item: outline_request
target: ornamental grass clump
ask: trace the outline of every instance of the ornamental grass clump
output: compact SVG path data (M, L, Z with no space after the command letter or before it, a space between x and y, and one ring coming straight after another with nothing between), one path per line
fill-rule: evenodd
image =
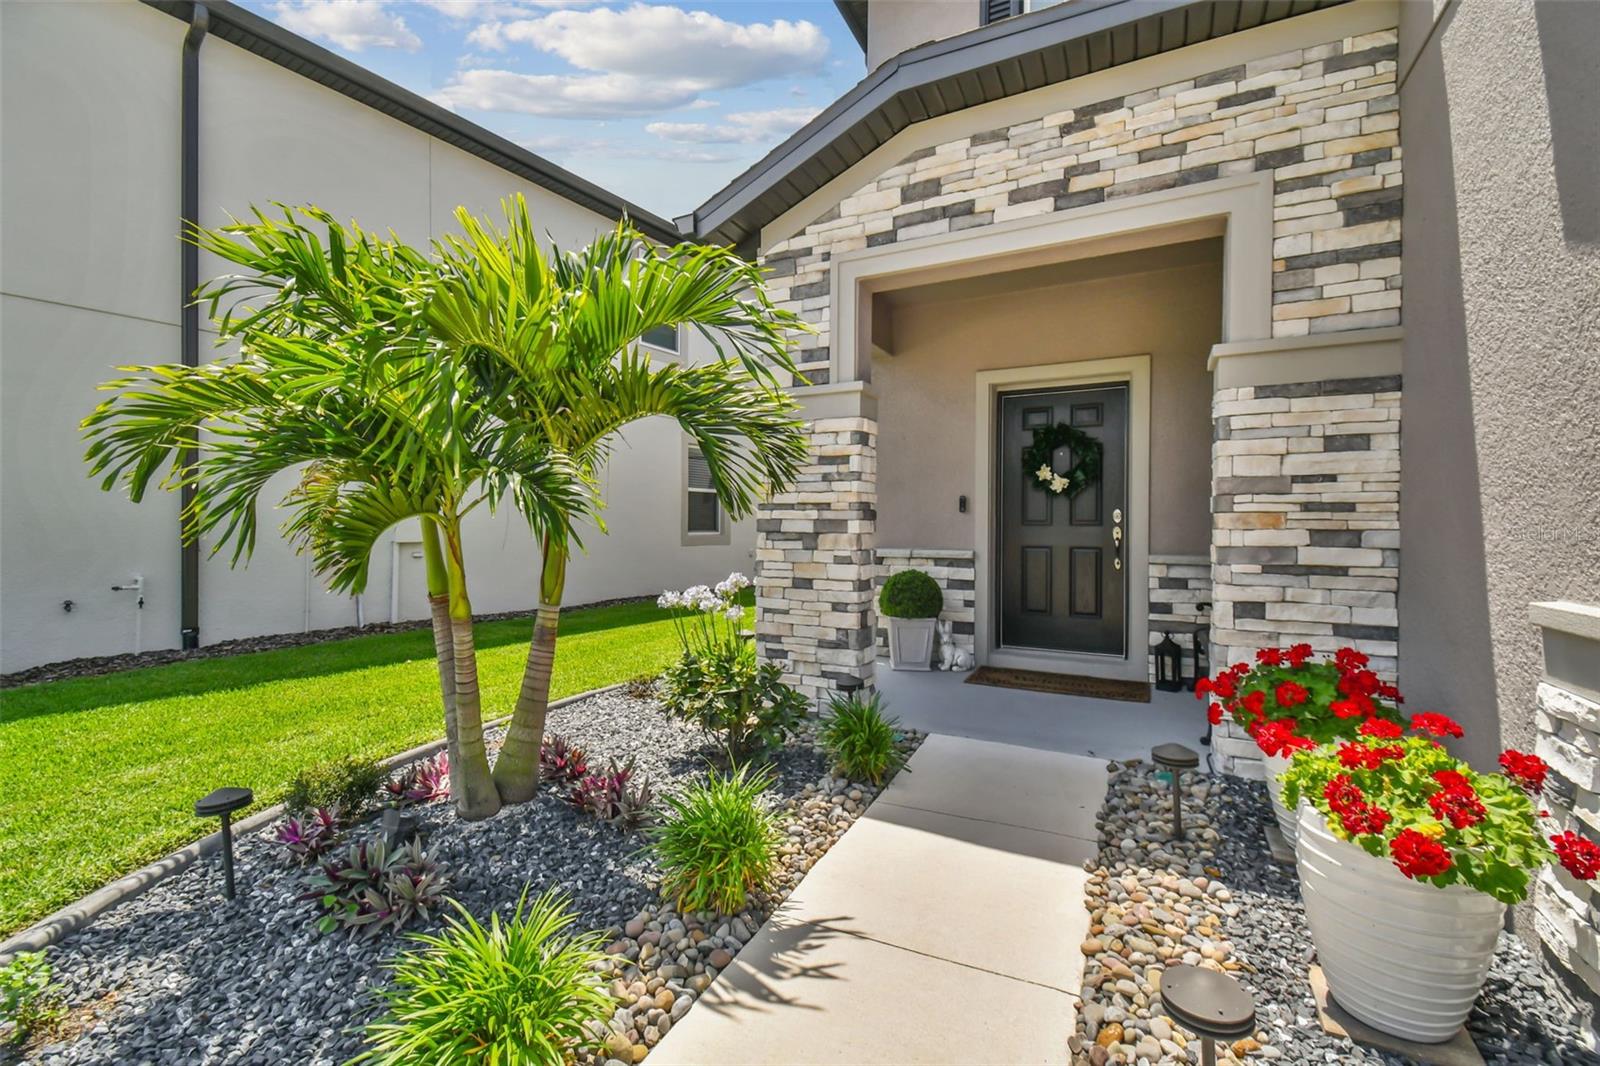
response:
M879 785L903 763L904 756L897 746L897 719L884 717L880 694L874 693L865 698L859 696L835 697L830 701L830 714L821 723L819 739L832 757L837 770L849 778Z
M388 778L386 772L375 760L356 756L347 757L317 764L300 772L291 783L284 800L285 809L292 812L312 811L321 808L336 808L348 817L356 817L373 799Z
M1397 705L1404 701L1396 687L1380 679L1368 666L1368 656L1349 647L1339 649L1333 657L1312 663L1309 644L1297 644L1287 649L1263 648L1256 653L1256 665L1241 662L1195 684L1196 699L1211 697L1208 719L1218 726L1226 715L1249 734L1266 756L1289 756L1298 750L1311 750L1319 745L1366 735L1399 737L1405 721Z
M420 1063L473 1063L485 1066L561 1066L574 1060L576 1051L594 1040L584 1024L608 1018L614 1006L596 969L605 960L600 933L567 933L576 919L565 896L549 891L529 903L525 890L512 916L504 922L492 913L487 929L458 903L441 934L411 936L421 947L389 963L394 981L382 991L387 1013L366 1027L367 1050L355 1062L399 1066Z
M1304 799L1323 817L1331 834L1357 844L1374 857L1388 858L1405 877L1442 886L1463 884L1507 904L1524 900L1532 874L1553 860L1574 877L1588 881L1600 872L1600 846L1569 831L1548 839L1542 834L1534 798L1542 788L1546 767L1538 757L1510 750L1500 757L1506 774L1480 773L1445 750L1432 736L1460 736L1460 727L1443 714L1418 715L1420 736L1364 736L1297 754L1284 776L1284 801L1292 811Z
M662 700L668 711L716 736L731 764L778 748L799 730L806 713L805 699L782 681L782 671L776 664L759 660L752 642L745 639L741 631L745 610L738 597L751 584L748 578L736 571L714 587L694 586L681 592L665 591L656 602L670 612L684 653L662 676Z
M746 766L723 776L714 771L680 795L666 797L667 816L651 830L651 850L663 869L663 894L675 898L679 911L713 910L731 914L744 907L747 892L768 883L777 866L781 840L776 817L764 806L763 795L775 780L770 769L751 774Z

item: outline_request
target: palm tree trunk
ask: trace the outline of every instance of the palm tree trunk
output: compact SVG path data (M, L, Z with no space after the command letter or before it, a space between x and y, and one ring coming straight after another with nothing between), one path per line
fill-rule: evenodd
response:
M423 520L421 524L426 570L427 590L444 713L447 748L452 766L458 758L455 695L453 640L449 608L449 580L437 529L431 521Z
M499 812L501 804L492 779L483 733L483 724L471 606L467 591L459 524L453 521L445 529L449 586L449 614L451 626L456 729L459 764L453 759L451 767L451 785L459 816L466 820L484 820Z
M521 687L506 736L494 768L494 780L502 801L508 804L526 802L536 794L540 771L540 748L546 723L567 557L566 546L555 544L547 535L544 541L539 603Z

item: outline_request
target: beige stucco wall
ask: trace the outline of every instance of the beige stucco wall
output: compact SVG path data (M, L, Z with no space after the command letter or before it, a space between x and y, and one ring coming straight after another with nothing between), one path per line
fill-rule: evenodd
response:
M1208 350L1219 339L1222 295L1218 241L1108 258L1138 272L963 298L942 290L936 299L897 306L893 313L894 356L874 358L873 380L879 408L877 543L889 547L973 549L979 515L958 512L958 495L975 495L975 374L979 371L1141 354L1151 355L1151 553L1205 555L1210 540L1210 375L1206 368Z
M176 647L179 635L177 500L154 492L138 507L88 481L77 426L119 364L178 361L178 91L183 22L133 1L91 4L0 2L0 123L5 130L0 169L0 579L0 672L72 657L133 651L135 598L109 589L139 572L146 581L141 648ZM514 190L529 196L539 225L567 247L580 245L613 222L215 37L201 48L201 220L212 225L268 201L309 202L420 244L450 227L457 203L485 213ZM632 429L607 474L609 536L587 535L588 554L570 568L567 600L579 603L719 578L734 567L750 568L754 523L740 524L727 545L682 546L679 531L683 439L677 427L660 421ZM354 623L351 598L329 595L275 532L282 516L265 513L255 558L247 569L231 570L221 557L202 564L201 642ZM468 521L469 563L475 607L484 613L532 607L535 553L519 520L480 512ZM388 536L378 548L364 605L368 621L388 621L393 555ZM425 616L408 545L417 534L400 529L401 617ZM705 355L703 342L691 337L690 357ZM203 277L219 267L203 258Z
M1531 600L1600 601L1600 141L1594 116L1600 112L1600 5L1580 3L1401 4L1402 109L1408 145L1404 264L1408 290L1404 368L1407 411L1404 426L1400 682L1413 706L1448 710L1466 722L1468 751L1488 766L1502 745L1531 750L1541 649L1526 608Z
M874 70L885 61L914 46L931 41L943 39L978 27L980 13L978 0L873 0L868 6L867 70Z

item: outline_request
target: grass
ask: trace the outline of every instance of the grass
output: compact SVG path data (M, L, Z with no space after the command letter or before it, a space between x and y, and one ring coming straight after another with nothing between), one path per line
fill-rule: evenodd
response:
M345 755L383 757L442 736L442 717L431 633L425 629L45 683L0 691L0 751L8 778L0 789L0 936L15 931L85 893L213 830L216 822L193 817L193 802L217 786L251 787L259 809L279 800L296 772L311 764ZM568 611L562 618L551 697L558 698L662 670L679 652L669 616L649 602ZM528 649L529 620L485 622L476 626L485 718L510 712Z

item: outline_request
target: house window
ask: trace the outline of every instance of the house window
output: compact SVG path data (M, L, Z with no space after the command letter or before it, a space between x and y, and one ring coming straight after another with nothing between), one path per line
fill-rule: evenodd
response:
M721 508L706 460L698 449L690 448L688 457L686 530L687 534L716 534L721 532Z
M655 348L674 353L679 352L679 332L676 326L662 326L646 331L640 338L643 343Z

